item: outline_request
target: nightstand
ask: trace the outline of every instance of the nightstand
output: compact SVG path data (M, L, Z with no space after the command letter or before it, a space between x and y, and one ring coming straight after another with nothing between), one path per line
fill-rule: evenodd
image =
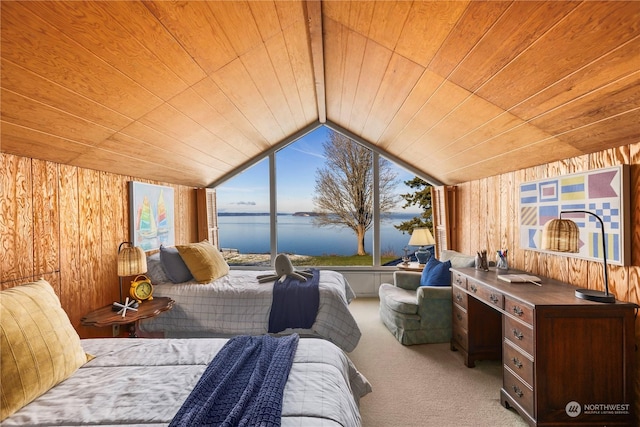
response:
M127 311L125 317L112 310L112 304L93 311L84 316L81 320L82 326L100 327L104 327L116 325L129 325L129 337L137 337L138 322L143 319L150 318L157 316L163 312L171 309L175 301L167 297L155 297L151 300L143 301L139 306L137 311Z
M396 265L397 268L401 270L408 271L422 272L425 266L425 264L420 264L417 262L409 262L406 266L402 263Z

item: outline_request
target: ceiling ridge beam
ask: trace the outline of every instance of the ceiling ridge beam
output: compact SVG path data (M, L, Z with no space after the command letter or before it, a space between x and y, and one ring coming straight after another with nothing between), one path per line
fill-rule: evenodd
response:
M320 0L305 0L305 16L307 23L309 38L309 45L311 53L313 68L313 74L315 85L318 114L318 119L320 123L326 123L326 101L325 84L324 61L323 32L322 17L322 6Z

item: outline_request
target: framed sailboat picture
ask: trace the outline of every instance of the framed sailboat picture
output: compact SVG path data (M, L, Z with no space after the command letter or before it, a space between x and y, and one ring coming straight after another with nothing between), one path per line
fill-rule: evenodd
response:
M134 246L138 246L146 251L157 249L162 245L171 247L175 244L174 221L174 191L172 187L129 181L129 199L130 239Z

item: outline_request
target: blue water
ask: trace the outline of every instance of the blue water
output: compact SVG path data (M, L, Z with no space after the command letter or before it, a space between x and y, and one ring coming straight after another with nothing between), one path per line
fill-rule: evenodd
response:
M277 221L278 233L278 252L315 256L322 255L354 255L357 251L357 241L355 233L351 229L334 227L314 227L312 217L297 216L280 214ZM220 247L238 249L240 253L270 253L269 216L239 216L218 216ZM386 254L392 252L399 257L403 254L403 249L408 243L410 236L399 231L393 227L404 221L413 218L417 214L395 214L388 220L384 220L381 225L381 253ZM372 253L372 243L373 229L365 234L365 248L368 253Z

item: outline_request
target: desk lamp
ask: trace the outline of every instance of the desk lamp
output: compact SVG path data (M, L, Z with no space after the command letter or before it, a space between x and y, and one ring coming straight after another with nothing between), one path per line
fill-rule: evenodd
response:
M414 253L419 263L425 265L431 254L425 247L427 245L433 245L435 241L429 229L427 228L414 228L409 241L407 245L414 246L419 246L418 250Z
M147 268L146 255L142 248L133 246L132 242L122 242L119 246L118 250L117 265L117 273L119 277L120 293L120 302L123 303L122 292L122 278L147 273Z
M545 224L542 237L542 248L550 251L575 253L579 252L579 230L577 225L574 221L567 219L562 219L562 214L569 213L582 213L594 216L599 222L601 226L604 272L604 279L605 291L601 291L588 289L575 289L575 296L582 299L599 302L608 303L615 303L615 296L609 293L606 251L606 239L603 221L599 216L591 212L582 210L568 210L560 212L560 218L551 220Z

